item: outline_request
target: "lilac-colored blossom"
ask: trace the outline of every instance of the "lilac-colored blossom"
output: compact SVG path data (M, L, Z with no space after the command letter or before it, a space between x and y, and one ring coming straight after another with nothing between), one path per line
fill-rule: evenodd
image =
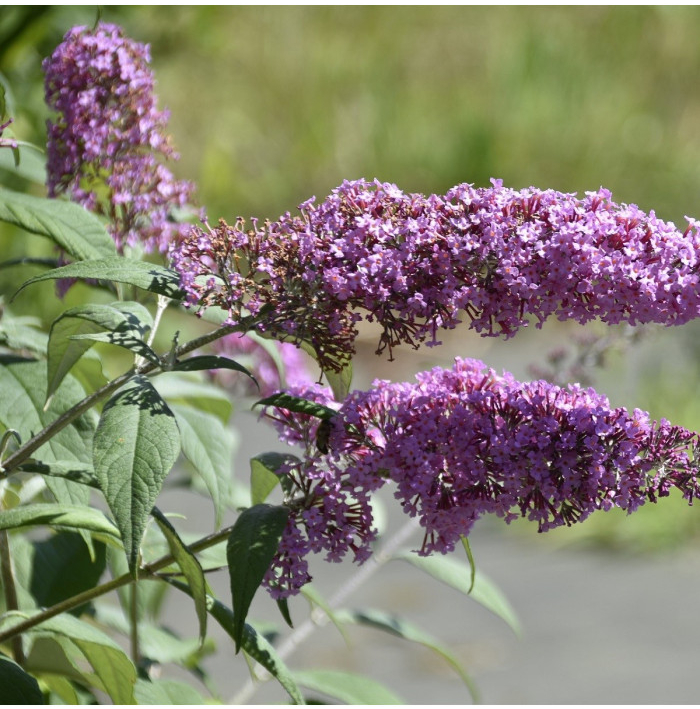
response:
M176 180L173 175L160 161L164 158L177 159L166 133L168 113L157 110L153 74L149 67L150 58L149 47L125 37L120 27L101 22L94 31L84 27L74 27L65 35L64 40L44 62L46 102L57 112L56 120L48 122L48 186L50 196L67 193L73 201L107 218L110 231L120 252L127 245L141 244L147 252L156 248L163 253L188 227L172 220L173 210L186 206L194 189L190 183Z
M596 317L605 322L682 324L700 314L700 237L693 219L684 232L633 205L616 204L607 190L586 193L584 197L533 188L516 191L495 180L488 189L459 184L444 196L403 193L393 184L346 181L319 205L312 199L301 205L298 217L286 214L275 222L253 222L249 230L241 218L235 225L193 230L171 253L173 265L181 274L190 305L202 308L217 304L227 310L232 324L250 312L258 318L258 327L285 339L310 342L325 368L338 369L353 352L357 321L364 318L382 325L378 352L402 344L436 343L439 328L454 328L465 315L480 334L512 336L532 318L539 327L551 315L584 323Z
M290 511L286 529L274 560L264 579L264 584L274 598L280 598L295 593L310 580L307 557L309 553L325 553L326 561L339 561L349 553L360 564L371 555L370 544L376 538L370 502L370 487L358 488L352 480L337 468L319 465L324 447L319 442L318 436L322 421L308 414L288 411L280 408L267 413L277 428L281 439L304 449L304 459L296 463L292 458L279 472L286 476L286 504ZM291 387L290 393L331 408L338 408L330 390L317 384Z
M507 373L500 376L477 360L457 359L452 370L437 368L418 375L414 384L377 381L368 392L353 391L335 415L326 455L313 445L319 419L278 409L271 413L287 441L304 445L304 461L287 471L299 490L318 490L318 496L296 498L290 524L309 544L297 547L298 574L278 573L278 559L273 562L271 577L301 580L308 573L304 550L325 550L332 560L352 551L359 562L369 555L368 543L375 535L368 495L390 481L395 487L395 496L407 514L418 517L426 533L419 553L449 553L482 515L492 513L509 522L521 516L538 523L539 532L585 520L594 510L618 507L630 512L676 488L691 502L700 492L697 463L698 435L664 421L652 422L644 411L611 407L606 397L574 384L565 389L544 381L520 383ZM277 596L295 593L299 585L280 582L275 587ZM340 533L345 543L336 546L330 531ZM313 509L313 525L301 513ZM325 505L325 495L337 505Z
M238 395L266 397L281 389L311 384L313 379L307 367L307 359L294 344L271 341L260 342L248 335L232 333L213 342L212 347L216 354L232 358L249 370L258 382L259 389L250 378L230 370L220 369L212 372L212 377L227 389Z

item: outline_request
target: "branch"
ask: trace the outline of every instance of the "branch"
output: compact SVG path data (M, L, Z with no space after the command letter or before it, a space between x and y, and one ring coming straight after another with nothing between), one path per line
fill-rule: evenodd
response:
M21 622L9 629L0 633L0 644L24 633L45 621L61 613L69 611L105 594L134 582L134 577L130 571L117 578L58 603ZM211 534L188 546L188 548L195 553L220 543L230 535L233 525ZM171 553L140 568L139 573L139 578L158 578L157 572L177 561Z
M159 368L159 365L149 362L137 367L133 367L99 389L65 412L19 448L3 462L0 477L7 477L8 473L25 461L37 449L70 423L88 410L99 401L112 394L136 374L148 374ZM207 344L218 338L235 331L246 331L252 323L242 323L235 326L224 326L180 346L175 352L176 357L183 355Z

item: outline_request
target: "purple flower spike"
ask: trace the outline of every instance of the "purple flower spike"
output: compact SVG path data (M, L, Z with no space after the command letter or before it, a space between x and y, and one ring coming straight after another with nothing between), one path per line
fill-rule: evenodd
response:
M457 359L452 370L437 368L419 375L415 384L377 381L369 392L353 392L336 413L324 452L314 445L319 419L278 409L272 415L285 441L303 445L305 460L287 471L300 493L289 502L292 509L288 532L294 535L297 573L289 574L290 553L274 561L269 575L277 596L294 594L307 574L306 551L326 551L328 559L337 560L351 550L359 563L367 558L374 533L369 494L391 481L395 486L395 496L407 514L418 517L426 532L420 554L450 552L481 516L492 512L508 522L522 516L537 523L539 532L585 520L594 510L618 507L631 512L676 488L691 502L700 494L697 460L699 435L664 421L652 422L644 411L612 408L605 397L576 385L562 388L544 381L520 383L507 373L500 376L477 360ZM319 392L298 392L319 401Z
M157 111L153 75L149 67L149 47L126 38L118 26L100 23L94 31L84 27L75 27L66 34L64 41L44 63L46 102L58 114L55 121L48 121L48 186L50 196L67 193L72 200L107 218L110 231L121 253L126 245L141 244L146 251L157 249L162 252L188 228L171 220L173 210L185 206L193 194L193 185L176 180L170 171L158 161L162 158L177 158L166 135L168 113Z
M173 265L179 271L191 305L203 308L215 304L229 311L230 322L238 323L244 310L260 317L260 327L283 339L311 342L324 369L338 369L354 350L357 321L363 318L383 326L377 352L402 344L437 344L437 330L455 327L465 315L482 335L511 337L532 318L540 326L550 315L583 323L596 317L606 322L682 324L700 315L700 241L697 224L692 219L684 232L633 205L616 204L607 190L587 193L583 199L551 190L511 190L495 180L489 189L460 184L443 196L402 193L395 185L358 181L344 183L318 206L313 199L300 206L300 216L283 215L278 221L246 228L242 218L232 227L222 222L216 229L195 229L171 251Z

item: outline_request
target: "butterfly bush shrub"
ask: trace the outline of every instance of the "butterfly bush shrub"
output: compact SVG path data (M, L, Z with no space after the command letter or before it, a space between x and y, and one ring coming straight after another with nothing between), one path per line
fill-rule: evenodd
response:
M361 320L380 324L376 355L390 358L399 346L438 346L443 329L470 328L484 336L515 337L521 328L555 317L561 321L681 325L700 315L698 221L682 229L632 205L618 204L604 188L580 197L555 191L461 184L442 195L410 194L382 181L347 180L322 201L312 198L277 219L191 224L177 221L194 199L193 185L175 178L163 161L176 155L167 134L167 112L158 109L148 47L127 38L119 27L73 28L44 64L47 105L55 112L48 124L48 198L0 190L0 219L52 240L70 262L26 281L83 279L110 295L61 312L46 335L6 310L0 323L0 374L8 403L0 404L0 557L4 602L0 623L0 685L10 701L128 703L214 702L187 683L158 679L157 665L173 660L204 678L208 617L212 617L244 652L276 678L294 703L304 702L303 686L348 700L348 692L314 674L296 675L284 663L295 636L277 651L246 617L257 587L264 586L290 623L288 598L301 592L324 609L343 603L352 583L328 604L309 588L311 554L363 564L355 585L397 552L391 540L381 547L374 506L374 493L387 486L407 519L419 522L424 536L412 558L442 557L463 543L473 567L467 536L482 515L530 519L539 532L584 521L592 512L618 507L630 513L677 490L691 503L698 494L698 434L639 411L616 407L590 387L521 381L468 357L417 375L414 382L375 381L369 390L351 390L352 360ZM262 424L272 423L289 453L257 453L251 462L250 495L241 506L244 485L232 482L233 431L227 425L231 398L258 405ZM200 538L189 539L159 506L159 496L174 468L211 498L214 510ZM192 597L200 638L192 642L150 622L159 618L161 590L172 587ZM132 365L112 380L95 371L94 341L128 350ZM177 333L162 333L161 316L168 305L186 321L195 312L201 335L181 343ZM342 618L401 634L393 616L346 613ZM231 599L215 597L206 576L224 569L229 575ZM46 555L72 578L49 589ZM53 640L54 662L40 662L44 639ZM48 532L40 542L23 532L39 524ZM121 631L129 637L130 656L111 637ZM244 683L234 699L247 701L255 685ZM120 589L121 610L101 598ZM357 703L369 700L354 677ZM465 594L475 584L465 563ZM452 662L474 695L474 687L460 666ZM166 635L165 645L150 641L154 632ZM18 148L16 142L0 139L0 147ZM376 697L396 698L385 688Z

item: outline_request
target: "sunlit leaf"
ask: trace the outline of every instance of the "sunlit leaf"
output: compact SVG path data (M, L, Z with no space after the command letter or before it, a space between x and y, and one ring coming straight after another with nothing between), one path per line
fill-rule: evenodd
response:
M170 402L180 402L203 411L216 415L225 425L228 421L233 409L232 403L226 394L218 387L204 380L200 375L171 372L165 372L153 380L154 385L164 399Z
M174 464L180 452L179 430L173 414L147 379L140 376L134 378L107 402L95 434L93 448L93 461L95 473L121 534L131 572L135 574L138 565L139 547L148 517L166 476Z
M68 614L62 614L46 620L29 631L30 635L37 637L53 637L60 642L66 640L76 646L91 665L102 686L115 704L135 704L133 689L136 679L136 670L133 664L116 642L95 626ZM16 619L30 618L32 614L14 612L5 616L3 625L10 627Z
M150 680L138 679L135 686L134 695L139 705L201 705L207 703L204 697L190 685L172 680Z
M397 615L382 610L372 609L342 609L335 612L335 617L338 622L358 624L378 629L406 640L420 644L432 650L444 658L453 668L468 688L474 702L478 702L478 692L472 680L461 666L454 655L435 638L418 627Z
M177 663L188 666L205 650L210 653L213 649L213 644L205 643L205 648L202 648L197 638L182 638L167 629L141 618L139 622L139 636L140 652L143 657L161 663ZM121 607L104 603L95 604L94 617L97 622L128 637L130 633L130 622ZM170 590L169 585L163 581L139 581L139 602L145 588L154 587L164 588Z
M47 368L48 385L47 390L47 398L52 395L67 373L92 345L93 341L86 339L73 339L77 336L99 333L106 331L136 338L142 337L152 326L152 319L145 307L137 303L123 302L109 305L93 304L71 308L60 315L52 324L49 337Z
M325 371L324 374L333 392L334 398L337 402L343 402L350 390L353 376L353 368L352 361L348 361L343 367L340 372L329 371Z
M273 452L255 455L250 461L251 471L251 503L255 505L263 503L272 491L281 481L279 471L283 466L299 462L298 458L294 455Z
M62 414L85 397L85 392L73 377L68 376L56 392L48 409L44 410L46 386L46 367L44 362L0 354L0 423L6 428L15 428L25 442ZM97 417L94 411L90 410L76 419L52 437L36 451L35 458L49 463L60 460L86 463L90 461L90 453Z
M473 587L471 581L471 570L467 564L446 556L436 555L424 557L408 551L403 551L396 554L395 558L407 561L438 580L452 587L468 596L504 620L516 634L520 634L520 624L513 609L501 591L480 571L476 571Z
M4 150L0 150L0 169L41 185L46 185L46 158L44 154L34 146L19 142L16 151ZM19 154L20 159L19 164L16 164L16 155Z
M305 414L322 419L328 419L336 415L336 411L327 406L286 393L277 393L255 402L254 406L272 406L284 409L293 412Z
M15 529L38 525L47 525L70 530L84 530L101 533L119 539L119 531L105 516L101 511L85 506L73 506L60 504L42 503L33 504L0 511L0 529Z
M0 192L0 220L16 225L30 232L49 238L58 246L73 257L80 260L109 258L117 256L115 244L102 222L94 215L79 205L65 200L42 198L3 189Z
M371 705L395 705L405 703L398 695L375 680L363 675L346 672L327 670L294 672L294 678L298 684L338 699L348 704Z
M191 590L199 625L199 639L202 644L206 636L207 618L206 596L207 592L207 585L201 565L195 556L182 541L174 527L158 509L154 507L152 514L166 539L172 555L187 581Z
M110 281L124 283L176 300L181 299L184 295L179 286L180 278L178 273L169 269L143 261L137 261L117 256L107 259L87 260L66 265L48 272L40 274L26 281L17 292L32 284L42 281L69 278Z

